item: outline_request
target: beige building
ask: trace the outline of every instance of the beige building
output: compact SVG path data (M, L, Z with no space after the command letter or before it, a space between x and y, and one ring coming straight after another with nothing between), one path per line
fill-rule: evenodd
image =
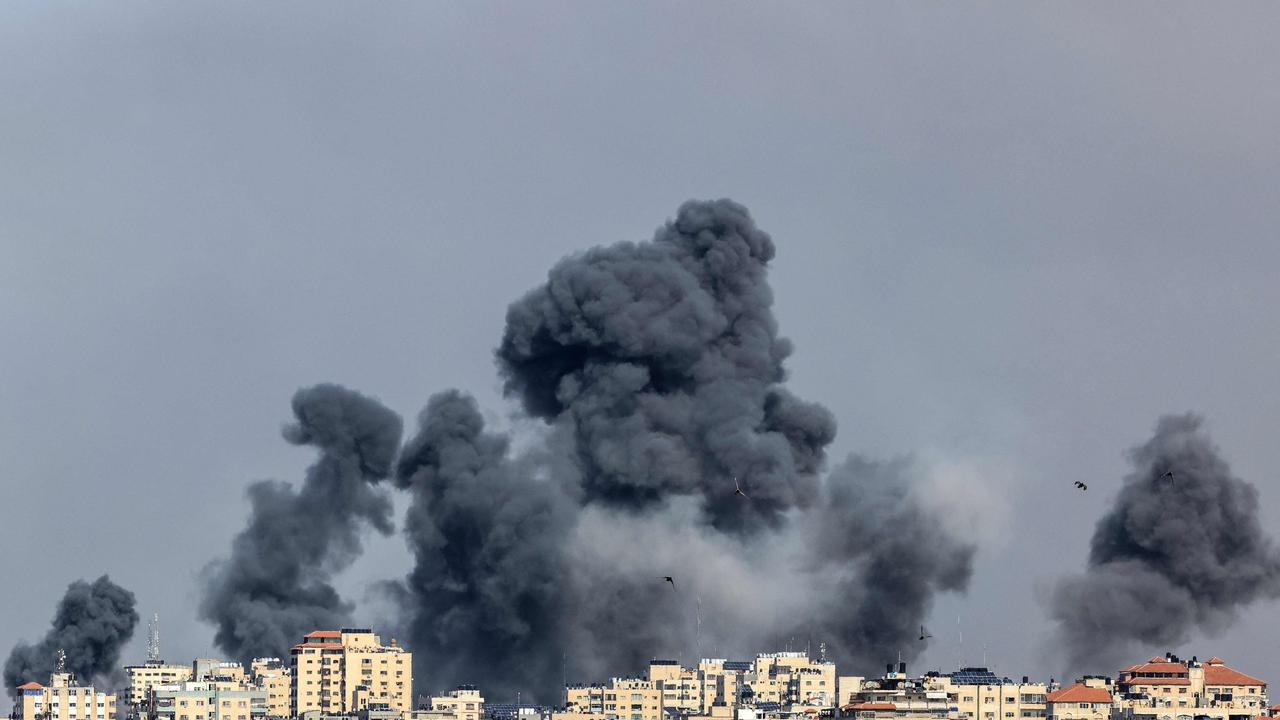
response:
M128 691L127 702L135 709L145 706L149 701L151 687L159 685L170 685L185 682L192 678L192 666L188 665L168 664L161 660L151 660L141 665L127 666L125 670L128 682Z
M246 674L243 665L237 662L224 661L216 658L198 658L192 661L191 674L191 680L199 682L213 682L220 683L227 687L239 687L246 681Z
M265 691L254 689L227 689L222 682L201 682L190 681L171 685L156 686L151 689L150 720L263 720L267 715L267 700Z
M290 668L278 658L256 658L251 663L252 686L266 693L266 715L270 718L286 718L291 716L292 688L292 676Z
M1033 683L1024 677L1021 682L997 676L985 668L963 668L953 673L930 672L921 677L908 677L904 663L895 666L889 664L884 675L878 678L866 679L852 677L840 678L841 716L853 718L891 718L969 720L1017 720L1046 717L1046 684Z
M1249 720L1257 716L1269 714L1266 682L1229 667L1217 656L1201 663L1194 656L1189 662L1168 654L1121 670L1116 683L1119 714L1130 720Z
M15 720L114 720L116 716L116 694L97 692L93 686L80 685L71 673L58 672L51 674L49 686L43 686L36 682L28 682L18 687L20 694L15 700L13 713Z
M318 630L307 634L303 641L292 648L292 682L291 717L314 711L324 714L343 714L383 706L401 712L412 711L412 654L397 645L394 639L386 646L370 629L345 629L341 630Z
M1088 676L1069 686L1050 692L1047 696L1047 712L1050 720L1108 720L1114 708L1114 698L1108 678Z
M837 675L834 663L813 660L805 652L779 652L758 655L745 681L750 690L751 701L755 704L768 703L777 703L784 706L799 705L816 708L829 708L835 706L837 699Z
M438 695L432 696L429 701L429 709L435 713L440 713L439 717L451 720L480 720L483 714L484 706L484 699L474 685L463 685L451 691Z

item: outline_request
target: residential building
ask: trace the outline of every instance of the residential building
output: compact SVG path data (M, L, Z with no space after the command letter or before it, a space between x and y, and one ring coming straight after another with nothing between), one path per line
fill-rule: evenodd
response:
M451 720L480 720L484 712L484 699L474 685L462 685L451 691L438 695L432 696L429 700L429 709L437 713L442 713L441 717Z
M169 664L161 660L148 660L144 664L125 667L128 684L127 703L135 710L148 704L151 688L158 685L169 685L185 682L192 679L193 669L191 665Z
M267 718L288 718L291 712L292 678L291 669L278 658L256 658L251 663L251 673L253 686L266 692L267 700Z
M1214 657L1201 663L1195 656L1186 662L1170 653L1121 670L1116 682L1119 712L1127 720L1245 720L1269 714L1266 682L1231 668L1220 658Z
M155 686L151 689L150 720L264 720L267 716L267 699L265 691L251 688L240 688L230 689L225 687L226 681L189 681L171 685Z
M1094 676L1086 676L1076 683L1053 691L1047 694L1047 712L1049 720L1109 720L1115 707L1111 684L1109 678Z
M309 633L291 651L292 696L290 715L297 716L313 710L325 714L346 714L376 706L386 706L392 710L406 712L412 710L412 654L397 645L393 638L387 646L370 629L344 629L340 630L319 630Z
M13 713L14 720L116 720L116 694L97 691L93 686L79 684L72 673L56 672L50 676L49 685L45 686L33 681L18 686L19 694L15 699Z

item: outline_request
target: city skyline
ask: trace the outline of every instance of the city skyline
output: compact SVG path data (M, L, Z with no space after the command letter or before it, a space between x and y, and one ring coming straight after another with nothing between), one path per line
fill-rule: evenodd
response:
M1274 555L1280 505L1271 435L1280 422L1275 380L1280 160L1274 5L1066 7L733 6L394 4L363 12L337 5L78 7L19 2L0 9L0 129L0 338L0 542L9 560L0 652L51 665L45 632L70 583L84 581L79 606L112 607L108 651L75 663L146 657L145 618L160 613L174 657L250 655L316 623L386 628L449 673L561 679L636 659L825 643L834 656L903 654L930 668L988 664L1046 678L1104 654L1134 658L1204 646L1265 678L1280 672ZM594 249L714 231L734 210L698 227L681 204L726 198L750 212L733 226L753 243L766 232L777 252L750 293L718 292L670 327L698 342L607 346L583 335L544 355L538 340L556 324L616 332L546 308L551 297L584 307L635 280L623 270L596 296L589 292L600 258L624 267L650 250ZM718 358L752 333L700 336L750 295L770 342L744 366L762 371L744 391L697 395L700 409L750 397L723 447L706 419L675 401L609 417L593 400L629 400L597 383L580 396L579 351L625 378L629 363L660 371L650 388L710 387L685 360ZM300 494L319 460L345 468L345 495L292 560L268 567L233 548L278 546L279 507L300 518L316 506L252 501ZM463 589L427 527L498 538L511 520L539 544L484 544L493 572ZM486 459L475 496L437 497L438 449L465 447ZM901 527L917 583L877 586L890 601L857 603ZM1227 499L1193 523L1208 499L1153 470L1192 444L1197 484ZM528 477L566 479L566 493L523 493L491 515L462 511ZM353 453L316 407L370 410ZM1186 545L1145 566L1118 526ZM662 290L715 285L672 254ZM1060 643L1060 625L1087 628L1103 613L1107 630ZM647 625L617 623L613 606L647 609ZM1248 551L1224 557L1218 542L1241 528ZM1112 592L1170 602L1096 604ZM432 435L444 417L469 433ZM272 616L280 596L306 609ZM266 576L286 590L254 596ZM482 641L458 652L475 626Z

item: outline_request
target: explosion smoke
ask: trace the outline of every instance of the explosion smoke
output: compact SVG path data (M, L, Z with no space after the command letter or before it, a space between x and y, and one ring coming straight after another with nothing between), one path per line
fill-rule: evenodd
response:
M453 390L434 396L420 416L418 434L405 445L395 481L415 494L404 529L417 562L404 587L416 659L424 672L418 677L449 678L445 688L466 678L492 678L485 691L504 697L522 687L543 685L557 673L562 622L562 547L574 519L568 500L552 483L529 478L533 469L527 460L521 468L508 457L508 438L487 433L474 400Z
M372 399L337 385L324 384L297 391L291 403L297 422L285 428L283 435L291 443L317 446L321 456L309 469L299 491L284 482L259 481L247 490L253 508L246 528L233 540L231 557L207 568L200 616L217 624L215 643L239 662L260 656L287 657L291 646L310 630L344 626L352 609L328 582L332 573L350 564L361 551L360 529L365 522L384 534L392 532L391 502L372 486L390 475L403 427L398 415Z
M675 494L700 494L703 510L717 527L743 532L781 525L786 509L809 506L815 498L826 447L835 437L835 421L823 406L798 400L779 385L786 377L781 363L791 352L790 342L778 337L765 267L776 251L770 236L756 228L745 208L731 201L690 202L648 243L621 243L564 259L550 271L548 282L508 308L506 331L497 355L508 393L519 397L531 415L571 425L586 498L640 509ZM753 502L734 503L732 476L737 476Z
M32 681L45 684L56 667L59 649L66 654L65 669L86 681L109 676L117 666L122 646L130 639L139 620L134 594L103 575L91 584L81 580L71 583L57 607L50 629L42 640L33 645L20 643L14 647L4 665L3 678L10 697L16 697L18 685Z
M595 679L639 666L652 656L690 654L694 648L697 597L706 609L705 635L729 653L751 653L798 631L796 617L810 619L851 671L870 671L903 648L919 648L913 637L937 590L963 590L970 574L973 548L945 531L909 490L910 463L879 465L854 458L822 483L825 450L835 437L835 421L825 407L797 399L782 386L790 343L779 337L765 271L775 247L742 206L725 200L686 203L650 242L616 244L569 257L551 269L547 282L511 305L497 358L507 392L549 428L530 453L512 455L507 438L486 432L474 402L453 390L434 397L420 418L420 431L405 449L396 480L415 494L406 529L417 565L400 589L422 691L479 682L490 697L509 698L517 688L544 702L555 701L564 658L571 660L573 673ZM679 591L657 578L676 575ZM750 499L734 495L736 477Z
M1049 600L1073 668L1114 662L1136 644L1158 649L1184 643L1193 627L1211 630L1231 624L1238 609L1259 599L1280 596L1280 555L1259 525L1257 489L1232 473L1194 414L1160 417L1153 438L1129 452L1134 471L1128 475L1111 511L1098 522L1092 540L1087 572L1061 580Z

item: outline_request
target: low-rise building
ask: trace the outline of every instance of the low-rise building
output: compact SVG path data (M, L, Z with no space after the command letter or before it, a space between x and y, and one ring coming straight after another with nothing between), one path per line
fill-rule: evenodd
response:
M267 718L288 718L291 712L292 677L290 668L278 658L256 658L251 663L251 673L253 686L266 692L267 702Z
M72 673L56 672L51 675L47 686L31 681L17 687L19 693L15 699L13 713L14 720L116 720L116 694L97 691L92 685L81 685Z
M484 699L474 685L462 685L453 690L431 697L428 702L429 710L439 714L443 720L480 720L484 712Z
M267 716L267 696L265 691L254 688L226 689L221 682L189 682L153 687L151 691L150 714L152 720L264 720Z
M1108 720L1115 708L1111 685L1108 678L1088 676L1073 684L1048 693L1047 698L1047 712L1049 720Z
M1186 662L1170 653L1121 670L1116 683L1119 713L1127 720L1247 720L1269 713L1266 681L1230 668L1221 658L1214 657L1201 663L1195 656Z

